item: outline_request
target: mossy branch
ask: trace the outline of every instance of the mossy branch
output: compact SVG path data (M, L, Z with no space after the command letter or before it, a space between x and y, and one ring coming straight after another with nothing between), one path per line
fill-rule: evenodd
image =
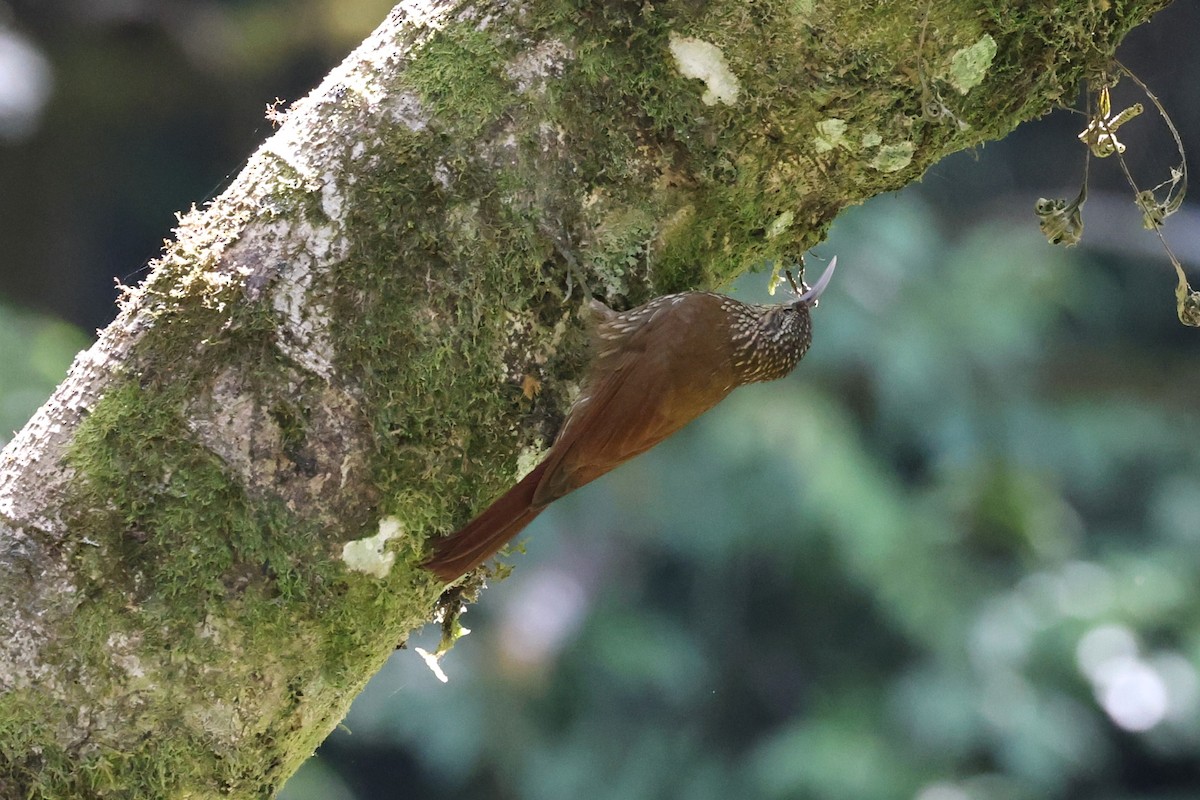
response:
M582 285L620 306L669 290L723 284L744 270L788 262L819 241L839 209L911 182L946 154L993 139L1075 95L1081 80L1105 70L1122 35L1164 4L1161 0L1039 4L784 2L637 3L538 1L399 9L307 99L297 103L227 191L205 208L187 214L145 283L127 296L119 316L0 459L0 794L9 798L270 796L341 718L351 699L399 641L436 614L442 587L418 566L429 540L461 525L552 438L583 364Z

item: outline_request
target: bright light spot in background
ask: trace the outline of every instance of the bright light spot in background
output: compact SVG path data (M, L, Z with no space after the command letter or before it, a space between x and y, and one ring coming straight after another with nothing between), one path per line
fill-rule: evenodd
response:
M971 795L956 785L948 783L934 783L922 788L913 800L971 800Z
M53 82L50 63L30 41L11 30L0 26L0 140L15 142L27 138L35 131L44 107L50 96Z
M582 585L571 575L561 570L546 568L528 576L523 583L517 586L502 610L501 630L498 636L505 659L510 663L527 667L538 667L555 657L579 626L586 611L587 597Z
M1076 661L1080 670L1092 684L1096 699L1115 724L1127 730L1137 732L1150 730L1169 718L1185 719L1193 713L1197 704L1197 676L1194 668L1185 658L1173 653L1159 654L1149 658L1141 658L1136 634L1127 627L1119 625L1103 625L1092 629L1080 639L1076 649Z
M1161 678L1153 668L1141 661L1133 658L1108 661L1094 680L1094 686L1101 705L1117 725L1131 731L1146 731L1156 726L1165 718L1167 710L1166 688Z

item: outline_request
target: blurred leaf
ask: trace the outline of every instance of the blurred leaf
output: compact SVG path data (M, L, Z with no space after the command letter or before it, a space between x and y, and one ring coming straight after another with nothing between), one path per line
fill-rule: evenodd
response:
M915 788L912 771L899 756L891 740L880 732L872 720L858 718L852 712L849 719L839 715L799 722L768 738L753 756L753 773L766 798L802 797L817 800L890 800L907 795Z
M75 328L57 320L0 304L0 351L6 355L0 360L0 446L8 441L11 433L22 427L36 409L46 401L55 386L65 377L67 369L77 352L88 346L87 338Z

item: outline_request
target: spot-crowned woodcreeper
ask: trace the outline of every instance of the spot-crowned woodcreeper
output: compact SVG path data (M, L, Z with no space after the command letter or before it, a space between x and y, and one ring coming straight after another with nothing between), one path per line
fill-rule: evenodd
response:
M771 305L748 304L713 292L687 292L663 296L620 314L594 299L588 307L592 317L593 359L582 388L546 458L524 478L456 533L437 541L425 567L449 583L492 556L553 501L586 484L660 442L721 401L737 386L782 378L793 370L810 346L812 333L810 311L828 284L836 265L836 257L812 288L801 291L791 303Z

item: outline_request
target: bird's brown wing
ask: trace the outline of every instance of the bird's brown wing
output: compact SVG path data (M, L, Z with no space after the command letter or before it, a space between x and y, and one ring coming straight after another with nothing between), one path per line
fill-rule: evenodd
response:
M667 309L655 314L626 336L620 346L602 349L593 368L594 380L584 387L546 461L547 468L535 494L535 504L547 503L601 476L623 462L653 447L724 398L732 388L718 373L727 370L722 354L691 352L699 327L708 322L702 313L680 314Z

